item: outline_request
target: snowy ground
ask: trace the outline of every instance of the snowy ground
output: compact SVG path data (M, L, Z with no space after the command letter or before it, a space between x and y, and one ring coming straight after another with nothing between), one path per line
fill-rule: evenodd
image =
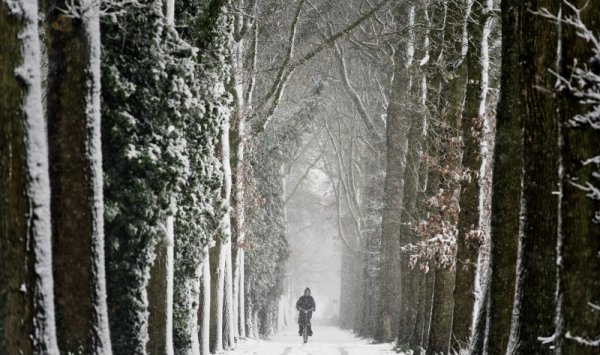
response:
M247 340L240 343L235 351L226 353L229 355L365 355L398 354L392 351L393 344L371 344L367 341L356 337L351 333L336 327L330 326L313 326L314 335L309 338L308 344L302 344L302 338L297 334L298 330L294 327L285 329L278 334L273 336L267 340Z

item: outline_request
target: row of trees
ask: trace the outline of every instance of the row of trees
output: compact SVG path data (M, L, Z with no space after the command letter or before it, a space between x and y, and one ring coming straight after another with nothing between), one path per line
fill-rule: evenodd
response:
M292 280L286 279L288 204L311 169L319 169L327 179L338 238L342 245L341 324L378 341L396 340L398 348L443 353L468 349L472 353L595 353L598 343L600 293L598 256L598 86L599 60L597 2L432 0L366 2L219 0L187 1L46 1L40 29L36 1L1 1L2 42L0 73L0 255L6 266L0 272L0 353L58 353L209 353L233 346L238 338L270 334L277 326L279 298ZM286 187L285 178L296 166L305 169L296 185Z
M64 1L59 0L42 3L23 1L1 2L3 49L0 57L2 102L0 157L2 169L0 252L5 265L0 280L0 353L124 353L209 353L232 347L238 338L268 334L276 328L278 302L283 290L287 253L284 175L300 148L306 120L316 108L309 98L285 121L275 114L294 73L382 10L388 0L347 14L348 23L319 34L320 40L315 46L299 46L296 41L316 35L305 20L316 22L328 6L324 3L314 10L303 0L290 5L267 1ZM39 10L44 13L38 25Z
M341 315L342 323L362 335L381 341L396 340L399 349L425 349L428 354L468 351L472 353L594 353L598 351L598 275L597 186L598 34L597 5L592 2L447 1L402 1L377 18L377 24L341 42L352 51L353 69L348 74L342 45L336 48L340 71L338 100L343 100L337 112L339 123L323 122L319 129L327 144L321 169L333 171L340 216L338 235L344 242ZM393 81L374 90L368 85L379 85L378 75L391 74ZM390 56L393 70L378 67ZM385 109L385 125L373 119ZM376 168L384 160L385 174Z
M272 229L282 224L265 213L262 222L245 223L244 213L279 200L279 196L267 190L257 192L251 187L266 178L252 172L251 165L260 161L243 158L244 120L252 112L242 105L251 101L254 83L242 87L240 65L252 65L256 52L257 27L245 11L258 5L218 0L186 2L160 1L56 1L44 2L43 19L38 29L38 4L34 1L1 2L0 11L3 34L0 60L2 101L0 150L2 185L0 192L0 248L5 265L0 278L0 353L32 353L157 354L214 352L234 345L236 338L266 333L262 329L282 291L275 287L284 271L271 272L273 266L283 268L287 247L283 234ZM244 233L252 230L257 242L244 244ZM255 278L244 279L246 263ZM244 290L247 283L253 285L251 292ZM245 198L253 199L246 209Z

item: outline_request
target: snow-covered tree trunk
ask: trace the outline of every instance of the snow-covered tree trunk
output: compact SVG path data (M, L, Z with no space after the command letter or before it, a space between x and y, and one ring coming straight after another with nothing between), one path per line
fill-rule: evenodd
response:
M487 315L490 291L486 284L479 296L478 307L474 319L473 328L469 346L469 355L480 355L484 353L485 336L487 324ZM486 275L487 273L487 266L486 268Z
M75 353L81 351L92 354L111 354L106 298L104 247L104 212L102 156L100 130L100 14L99 3L90 0L72 8L68 7L69 2L60 0L47 1L48 43L49 65L47 99L47 111L52 199L52 215L54 270L58 339L62 351ZM62 9L69 9L70 13L65 14Z
M202 264L202 269L200 291L200 296L198 312L198 322L199 353L201 355L208 355L210 352L210 326L211 304L210 295L211 279L209 255L208 246L205 249L205 258Z
M0 61L0 134L0 206L0 259L3 265L0 269L0 354L58 354L55 325L52 265L50 194L48 166L48 148L42 109L42 95L40 73L40 46L38 36L38 1L2 0L0 4L0 23L2 23Z
M538 354L550 351L549 345L541 342L538 338L551 336L554 331L554 318L555 302L554 297L542 297L555 293L557 227L558 223L558 199L556 193L558 182L558 122L555 97L549 94L555 86L556 78L552 71L556 72L558 39L558 29L555 23L535 13L544 8L553 13L558 13L560 6L559 1L549 0L521 2L519 9L519 23L527 24L520 28L522 40L519 67L521 76L519 86L510 89L522 93L522 105L521 116L523 131L523 195L516 275L516 285L510 336L507 354Z
M457 224L457 217L452 217L453 212L445 212L459 207L455 196L460 195L460 180L451 171L459 172L461 165L461 146L455 146L452 142L460 142L459 133L460 123L462 119L467 79L467 68L464 55L465 44L463 40L468 9L467 2L458 0L449 0L446 4L446 17L439 61L442 77L449 79L440 81L440 103L437 107L438 117L441 121L439 126L442 146L439 152L439 161L444 165L446 172L439 172L438 189L442 199L446 198L447 202L442 202L441 209L437 211L441 218L443 223L447 223L449 227L448 238L452 240L456 238L456 234L452 230ZM463 274L464 269L458 267L453 271L448 263L441 265L437 260L433 300L431 328L427 353L444 353L449 352L448 346L451 338L455 291L462 291L463 283L469 283L474 284L474 279ZM453 250L442 251L446 257L452 260L459 260L460 251L453 255ZM460 310L467 313L466 318L470 317L472 310L468 306ZM446 295L447 287L452 287L452 295ZM456 240L457 249L461 250L461 240Z
M246 168L249 164L246 159L245 154L247 139L247 117L252 110L252 105L256 81L257 51L258 29L256 24L257 8L257 0L252 1L248 4L243 0L239 0L234 2L238 7L253 14L253 16L246 16L241 10L236 14L234 25L234 43L232 51L232 72L234 107L233 113L236 121L235 160L236 164L235 171L235 208L236 234L234 242L235 260L233 269L234 287L234 336L243 338L246 336L245 325L245 236L247 230L245 213L246 209L245 192L245 184L248 177ZM249 46L249 34L253 38ZM249 4L252 8L243 8Z
M223 350L223 320L224 298L224 284L225 274L224 270L225 266L225 252L223 248L223 242L217 241L216 245L210 249L209 255L210 265L210 279L211 283L210 290L210 352L218 352Z
M260 327L260 323L259 312L255 310L255 311L252 312L252 337L257 339L260 335L259 329Z
M149 334L149 340L147 344L147 352L151 355L165 354L170 355L174 354L173 343L173 302L174 232L174 217L168 216L165 226L165 239L156 244L156 249L154 263L150 271L150 278L148 288Z
M223 303L222 318L223 345L229 347L233 346L235 341L233 334L233 293L231 240L232 236L231 229L232 175L230 149L230 117L226 117L227 122L224 125L221 138L221 148L224 177L223 190L223 199L226 210L223 217L222 224L223 238L221 242L219 256L219 266L224 265L218 269L225 275L219 275L218 278L223 278L223 284L222 291ZM220 290L222 285L219 283Z
M227 117L225 122L222 127L221 140L220 138L221 160L223 167L223 187L222 194L225 211L221 223L221 231L222 235L217 236L217 243L211 255L211 277L212 281L211 288L211 351L216 352L223 350L224 341L229 342L229 333L231 330L230 317L232 297L232 283L226 287L225 282L233 282L228 276L227 268L231 268L231 254L229 249L231 249L231 213L230 208L232 180L230 161L230 130L229 117Z
M245 92L243 84L243 76L245 53L244 47L245 39L240 39L234 46L232 53L233 58L232 69L233 92L236 123L235 160L236 164L235 171L235 221L236 225L235 230L236 233L234 246L235 250L235 256L233 268L233 336L238 338L243 331L241 326L240 318L243 318L241 310L244 297L241 291L243 288L243 261L245 234L246 227L245 220L245 169L246 164L244 155L246 140L246 133Z
M491 152L493 152L493 139L490 134L494 119L490 112L491 103L488 95L490 83L490 50L491 34L497 32L497 16L492 14L495 0L486 0L484 5L483 14L485 18L481 42L481 94L479 110L479 115L483 120L483 135L480 147L480 153L482 158L480 172L478 177L480 186L479 197L479 227L482 246L489 244L490 205L489 207L491 184ZM479 252L479 256L475 288L477 295L474 307L472 332L469 342L469 355L475 355L483 352L487 322L487 313L489 298L489 275L488 254Z
M175 0L166 0L165 3L165 18L167 22L167 24L171 25L175 25Z
M245 251L241 249L239 264L239 311L239 335L242 339L246 337L246 303L245 278Z
M518 87L519 77L517 69L519 60L519 33L517 13L520 0L501 0L501 20L502 42L501 83L500 96L497 108L495 143L493 162L492 197L492 211L489 260L490 266L490 291L487 318L488 329L486 334L487 354L502 354L506 352L510 328L514 294L515 276L515 268L517 256L517 240L519 232L519 217L521 205L521 191L522 169L520 106L521 93L513 88Z
M400 218L401 223L399 233L400 245L403 249L409 245L418 243L418 239L414 230L417 199L422 178L421 161L424 153L423 148L425 120L424 113L424 103L421 95L422 91L422 74L415 59L409 57L411 61L407 61L407 65L412 66L410 96L403 104L412 122L408 133L409 145L407 157L404 187L402 212ZM409 266L410 256L409 252L402 252L400 264L401 282L401 289L399 329L397 345L401 346L410 344L417 318L418 308L418 292L413 291L419 287L420 271ZM410 33L409 52L418 60L424 57L424 43L421 35L418 42L414 28ZM409 21L408 25L412 27L416 23L423 23L423 12L419 9L417 18L417 7L412 6L409 13Z
M562 355L570 354L585 355L598 354L600 350L600 158L600 50L600 19L598 12L600 0L574 0L562 3L562 12L565 23L561 26L559 75L560 79L559 108L560 130L560 214L558 248L558 265L556 353Z
M197 266L197 276L190 286L189 295L190 303L188 307L191 309L191 313L192 315L189 320L189 333L191 338L190 340L191 344L189 352L192 355L201 355L201 345L199 334L199 309L200 303L198 302L200 295L200 287L201 289L200 279L204 262Z
M224 302L224 345L230 350L235 344L234 327L235 327L234 323L233 312L234 309L233 298L232 257L232 244L230 240L225 249L226 253L225 275L224 292L225 301Z
M464 65L467 70L467 80L463 118L461 125L462 137L462 162L463 176L460 182L459 219L457 227L457 253L456 282L454 294L454 304L451 348L457 352L467 347L470 336L475 302L475 286L481 234L479 225L480 217L480 184L479 175L481 168L481 144L483 125L483 117L480 111L483 88L482 83L483 67L481 59L482 41L485 19L483 15L484 4L480 1L472 1L470 10L466 25L467 31L467 53Z
M408 99L409 83L406 59L409 44L403 38L395 51L395 64L391 98L387 114L386 138L387 144L387 162L385 182L384 202L381 249L382 248L379 291L380 299L378 300L375 333L375 340L380 341L392 341L398 332L398 306L400 293L399 264L399 244L400 216L402 212L404 184L404 174L406 167L406 160L408 149L408 134L411 122L410 116L406 115L403 109L403 103ZM394 10L397 14L399 23L408 23L409 5L403 2Z

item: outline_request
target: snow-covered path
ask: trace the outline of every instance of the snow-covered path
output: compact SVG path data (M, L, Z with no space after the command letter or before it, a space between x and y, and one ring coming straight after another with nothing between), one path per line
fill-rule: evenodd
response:
M278 334L273 336L268 340L249 340L241 342L236 350L226 354L237 355L366 355L397 354L392 351L393 344L370 344L365 340L357 338L351 333L336 327L328 326L313 326L314 336L310 337L308 344L302 344L302 339L297 333L297 328L293 327L285 329Z

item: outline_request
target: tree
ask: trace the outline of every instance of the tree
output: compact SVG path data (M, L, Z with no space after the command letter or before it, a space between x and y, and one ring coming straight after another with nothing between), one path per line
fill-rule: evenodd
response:
M452 303L448 301L452 299L452 292L454 288L454 283L455 275L453 271L442 265L436 266L435 273L431 319L431 326L426 353L427 355L446 354L450 346L450 340L452 321Z
M560 176L560 215L558 249L558 272L556 350L557 354L591 354L599 352L598 331L600 327L600 273L600 261L598 257L600 250L600 238L598 186L598 143L600 136L597 126L600 103L598 99L600 70L599 45L600 22L596 11L600 5L599 1L564 1L562 7L564 16L560 40L561 44L559 73L559 106L561 151Z
M425 43L424 36L416 33L415 26L423 22L424 18L422 9L413 5L409 11L409 21L411 42L409 52L413 53L412 63L406 63L410 66L411 78L409 100L404 102L404 109L412 121L408 133L409 145L406 164L402 212L400 218L401 224L399 234L401 251L400 260L401 287L399 329L397 346L404 346L409 344L415 329L418 311L418 293L413 291L419 287L422 276L418 270L410 266L410 255L407 248L418 241L418 237L415 231L417 200L420 188L426 173L420 165L425 153L423 148L425 137L425 104L424 96L427 89L423 82L423 74L420 67L420 63L425 56Z
M553 13L558 12L559 4L555 1L534 1L520 4L518 23L528 24L520 28L521 33L519 39L521 50L519 90L522 94L522 107L520 111L523 133L522 157L523 165L523 199L516 274L516 284L512 323L508 349L510 354L533 353L547 353L551 350L539 340L539 337L552 335L554 328L554 316L555 302L553 297L539 297L555 293L556 255L556 238L558 219L558 203L555 192L558 184L558 146L557 137L558 127L555 102L552 87L556 80L550 69L555 67L558 41L557 25L537 14L542 7Z
M182 182L190 180L189 157L186 147L186 132L196 128L187 125L187 121L197 104L189 100L189 72L183 69L193 49L181 43L166 24L161 0L149 0L141 2L118 15L116 23L108 19L102 23L103 39L102 82L102 143L105 178L105 218L108 302L113 349L116 353L145 354L148 337L148 290L151 267L154 261L156 244L164 237L164 227L167 217L175 214ZM192 107L188 112L182 108Z
M454 292L454 301L452 331L452 349L458 351L467 347L472 325L473 313L475 302L475 288L477 265L482 234L480 227L480 197L481 143L484 124L483 117L485 111L481 109L482 103L485 99L483 95L483 78L484 64L481 58L484 26L486 19L483 15L484 5L483 1L472 1L467 21L467 52L465 60L467 82L466 87L464 110L461 124L462 138L462 163L463 175L460 182L460 194L459 203L460 211L457 229L456 281Z
M217 341L217 332L223 334L223 317L231 318L231 308L224 309L225 282L232 284L227 270L231 268L228 240L230 236L230 221L229 200L231 189L229 154L224 152L228 145L229 124L232 102L229 94L225 89L229 79L230 69L229 59L232 48L232 33L233 27L229 1L212 0L199 2L182 1L175 9L177 22L181 37L198 49L190 84L194 89L195 97L201 109L199 113L190 116L186 136L191 166L191 179L184 184L178 209L176 229L180 235L176 240L176 278L180 287L176 288L176 307L181 321L175 323L180 346L178 352L207 352L209 348L222 347L223 341ZM232 328L225 333L227 342L231 342ZM227 293L231 296L231 286Z
M171 355L174 353L173 342L173 289L174 277L173 273L174 267L174 218L170 215L167 219L165 227L165 237L160 240L156 246L156 256L150 271L150 278L148 288L149 334L149 338L147 346L147 352L152 355L157 354L164 354Z
M406 114L403 109L402 103L409 99L409 88L410 76L407 70L412 60L407 50L412 45L407 38L400 40L395 52L394 78L387 116L386 135L386 168L383 217L382 221L381 262L379 281L379 295L375 336L376 341L383 342L392 340L398 332L398 310L395 306L399 304L400 286L401 281L397 272L400 266L400 238L398 234L401 228L398 216L402 214L406 164L408 149L408 133L412 123L411 116ZM409 5L403 2L394 11L398 24L409 23Z
M503 353L507 350L508 336L510 330L511 314L508 310L512 310L514 291L521 194L522 157L521 150L521 101L519 92L511 88L519 86L519 72L513 69L518 66L520 46L519 39L518 1L501 0L502 57L501 68L501 83L500 96L497 108L495 146L493 161L492 200L492 211L489 264L490 262L488 315L487 348L483 351L492 354Z
M38 1L2 1L0 5L0 22L3 28L1 39L3 49L0 53L0 101L2 105L0 112L0 257L3 263L0 273L0 353L58 354L55 326L52 263L50 202L50 189L48 167L48 149L42 107L42 96L40 66L40 45L38 37Z
M247 241L246 266L247 273L246 282L246 317L247 335L253 337L270 335L275 331L279 300L284 290L284 282L285 262L289 255L289 248L285 233L282 168L283 158L287 153L287 148L294 146L293 141L285 141L288 137L292 139L299 133L285 124L272 123L260 136L255 138L262 143L249 153L248 159L252 163L253 175L257 186L257 198L263 201L259 209L247 204L247 215L251 208L255 208L252 218Z
M104 214L102 160L100 129L100 10L98 3L85 1L76 6L69 6L68 1L47 1L48 56L49 64L47 98L47 112L52 200L53 259L59 347L62 351L101 354L111 354L106 297L104 248ZM69 9L69 13L65 14L61 9Z

